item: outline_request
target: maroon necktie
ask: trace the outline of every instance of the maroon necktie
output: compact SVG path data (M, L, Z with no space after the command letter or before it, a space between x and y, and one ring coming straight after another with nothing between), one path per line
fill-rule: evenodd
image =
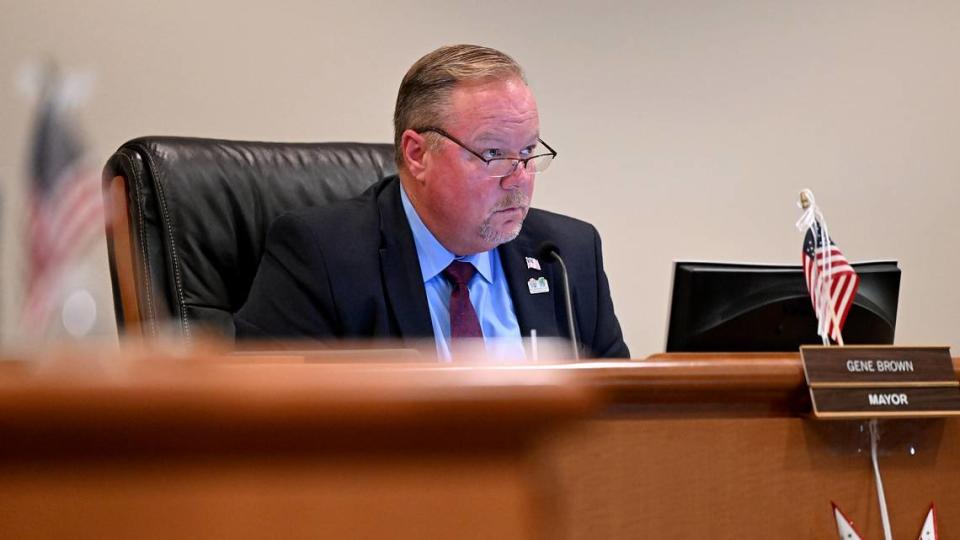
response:
M483 336L476 312L470 300L468 285L469 281L476 271L473 265L467 262L454 260L442 273L453 286L450 299L449 309L451 333L451 338L477 338Z

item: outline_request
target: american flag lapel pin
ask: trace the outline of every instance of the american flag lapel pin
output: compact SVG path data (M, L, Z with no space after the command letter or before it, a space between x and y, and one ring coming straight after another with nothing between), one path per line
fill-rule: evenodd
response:
M525 257L527 269L532 269L542 271L539 261L535 258L531 257Z

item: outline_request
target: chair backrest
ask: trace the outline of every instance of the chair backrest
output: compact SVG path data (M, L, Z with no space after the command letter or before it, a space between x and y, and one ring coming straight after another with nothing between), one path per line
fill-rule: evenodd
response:
M244 304L262 254L267 228L279 214L306 206L315 206L356 196L381 178L395 173L393 145L356 143L267 143L172 137L146 137L128 141L109 159L103 174L105 195L113 217L106 228L117 321L122 333L154 338L167 332L189 340L200 326L231 339L235 334L231 315Z

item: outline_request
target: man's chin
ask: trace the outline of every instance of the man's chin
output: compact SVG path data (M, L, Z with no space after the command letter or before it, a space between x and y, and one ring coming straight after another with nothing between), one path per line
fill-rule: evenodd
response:
M481 228L480 234L483 239L492 249L504 243L514 240L519 234L522 228L522 221L498 228L493 227L488 224L484 224Z

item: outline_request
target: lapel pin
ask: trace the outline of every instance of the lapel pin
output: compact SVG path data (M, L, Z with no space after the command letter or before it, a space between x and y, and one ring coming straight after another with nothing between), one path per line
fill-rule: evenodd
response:
M525 257L526 263L528 269L542 270L539 261L535 258L529 257Z
M530 278L527 283L530 294L536 294L545 293L549 292L549 285L546 279L547 278L541 277L534 279L535 278Z

